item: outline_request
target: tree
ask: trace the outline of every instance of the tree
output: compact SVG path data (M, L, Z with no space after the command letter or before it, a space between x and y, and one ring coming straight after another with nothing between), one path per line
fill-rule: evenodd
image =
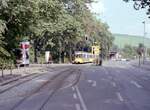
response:
M150 48L147 48L147 54L150 58Z
M5 60L3 59L7 59L5 58L10 56L10 55L6 49L5 50L6 42L3 41L4 39L3 35L4 31L6 28L5 22L1 20L0 21L0 62L3 62Z
M51 52L56 59L61 55L63 60L64 56L68 57L71 62L73 54L77 49L76 47L83 48L87 47L90 51L91 46L94 42L93 41L101 42L105 46L104 48L108 51L112 43L113 38L109 30L108 26L95 18L88 8L86 4L92 2L92 0L41 0L43 1L37 0L2 0L0 6L0 19L5 25L5 27L2 34L3 38L0 38L7 46L6 50L10 52L15 48L17 48L19 43L22 38L26 37L30 40L32 47L34 51L35 62L38 62L38 56L44 53L45 50L51 50ZM85 36L88 36L88 40L85 40Z
M128 58L134 58L134 56L137 56L136 50L137 49L129 45L125 45L122 51L122 53L123 57Z
M146 8L147 9L147 13L146 13L149 17L150 19L150 1L148 0L122 0L126 2L133 1L134 1L134 6L133 4L134 8L134 9L138 10Z

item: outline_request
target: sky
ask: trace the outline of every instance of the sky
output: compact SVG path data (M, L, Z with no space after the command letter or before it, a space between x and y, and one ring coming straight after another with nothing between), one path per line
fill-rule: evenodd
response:
M146 14L147 9L146 11L145 9L141 10L138 11L133 8L133 2L127 3L122 0L95 0L96 2L91 5L90 4L90 8L93 13L96 13L97 18L99 18L104 22L105 22L109 25L110 29L111 32L114 33L126 34L135 35L143 36L144 30L144 24L141 22L145 21L146 25L146 37L150 37L150 20Z

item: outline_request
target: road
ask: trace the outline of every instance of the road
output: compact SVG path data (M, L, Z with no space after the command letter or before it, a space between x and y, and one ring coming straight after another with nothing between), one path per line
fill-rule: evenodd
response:
M0 92L0 110L150 110L150 71L131 66L129 62L118 62L112 61L106 63L101 67L90 64L78 65L68 65L54 66L53 69L51 67L47 68L46 72L31 80L25 82L18 85L19 81L10 84L4 86L8 87L6 86L12 87L4 92ZM0 89L5 87L0 87Z

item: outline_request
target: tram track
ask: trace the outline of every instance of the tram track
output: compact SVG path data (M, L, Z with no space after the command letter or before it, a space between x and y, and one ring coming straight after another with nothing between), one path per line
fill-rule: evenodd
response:
M54 83L55 87L54 87L53 91L50 92L48 97L47 98L43 103L39 109L37 110L44 110L44 106L45 108L46 104L48 104L48 103L54 94L56 94L59 90L64 89L68 87L69 87L73 86L77 84L80 78L81 74L81 72L76 73L78 72L76 71L71 71L68 76L68 74L66 74L63 78L62 77L60 81L59 79L59 81L55 86L55 81ZM63 86L64 80L65 80L70 77L70 75L74 75L72 74L76 74L76 78L72 81L72 83L65 87L63 87L64 85Z
M79 82L82 72L81 74L81 70L77 70L76 73L77 73L75 77L71 82L67 80L65 83L67 84L64 84L62 88L60 89L63 89L77 85L78 81ZM68 77L68 79L69 79L69 78ZM68 85L68 83L69 83L69 84Z
M28 73L30 74L26 73L26 75L22 76L14 77L16 78L11 78L10 80L6 80L6 81L0 83L0 86L4 86L8 84L12 83L19 80L24 79L31 76L38 74L34 72L35 73ZM45 70L51 72L56 71L56 68L49 67L51 68L46 67L47 68L42 68ZM43 71L44 70L40 71L43 72ZM51 69L52 71L49 70Z
M16 84L9 86L11 87L7 87L4 89L0 89L0 94L4 93L4 92L8 91L13 88L21 85L36 78L42 76L44 74L38 74L34 73L34 74L27 76L22 78L22 77L19 79L15 81L23 80L19 82L17 82ZM26 78L28 79L25 79ZM4 86L4 85L3 84L3 86Z
M11 83L19 80L22 79L29 77L37 73L31 73L33 74L29 74L24 76L20 76L16 77L4 82L0 83L0 86L4 86Z
M75 71L76 70L72 68L72 69L69 68L65 70L60 72L54 76L52 77L41 85L41 86L37 88L31 92L29 92L31 93L25 96L25 97L20 100L19 101L19 102L14 105L10 110L16 110L22 103L23 105L23 102L27 100L27 99L31 97L37 93L42 92L43 89L44 91L44 88L50 88L49 92L50 90L51 92L50 91L47 98L46 98L44 102L43 102L38 110L42 110L43 108L51 98L63 85L64 80L68 78L70 75L75 74L76 74Z
M33 74L26 75L22 77L20 77L11 81L0 84L0 88L1 86L0 90L0 94L1 94L10 90L14 88L15 87L17 87L30 81L41 76L46 75L42 73L31 73ZM45 70L48 72L54 72L55 71L56 73L56 70L52 68L52 71L47 70L49 69ZM11 84L9 87L8 84L9 84L11 83ZM2 87L3 87L5 88L3 90ZM16 82L16 84L13 83ZM6 86L8 87L4 87L4 86Z

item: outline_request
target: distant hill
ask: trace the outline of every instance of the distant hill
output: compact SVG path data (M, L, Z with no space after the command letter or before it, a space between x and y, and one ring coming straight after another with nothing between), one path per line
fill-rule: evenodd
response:
M140 44L138 43L143 43L143 37L142 36L138 36L123 34L113 34L114 38L115 36L114 44L118 46L120 48L122 48L126 45L137 46ZM150 48L150 38L144 38L144 43L147 48Z

